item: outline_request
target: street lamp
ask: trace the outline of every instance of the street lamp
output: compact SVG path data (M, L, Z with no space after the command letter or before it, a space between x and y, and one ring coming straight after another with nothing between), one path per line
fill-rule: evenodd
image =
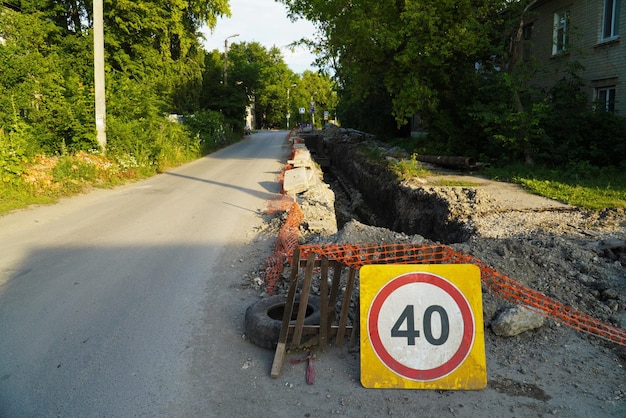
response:
M227 37L224 42L224 71L223 84L227 86L227 76L228 56L228 39L239 36L239 34L234 34L232 35Z

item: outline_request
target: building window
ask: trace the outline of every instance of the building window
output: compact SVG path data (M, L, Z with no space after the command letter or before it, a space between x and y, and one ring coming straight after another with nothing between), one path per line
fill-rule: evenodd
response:
M569 38L569 11L563 11L554 14L554 22L553 45L553 55L565 52L568 48Z
M610 87L604 87L596 89L596 98L598 105L601 109L603 106L606 111L613 112L615 111L615 105L616 89L614 85Z
M620 0L604 0L604 10L602 24L602 40L608 40L619 37L619 22Z

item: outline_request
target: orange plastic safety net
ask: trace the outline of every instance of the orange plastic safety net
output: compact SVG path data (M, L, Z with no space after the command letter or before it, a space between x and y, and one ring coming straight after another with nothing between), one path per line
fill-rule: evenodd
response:
M363 245L335 245L299 246L301 258L306 258L309 253L313 252L319 257L323 256L334 259L350 267L360 267L367 264L403 264L436 263L473 264L478 266L481 271L481 280L486 289L491 293L507 301L517 304L522 304L562 324L586 333L626 346L626 330L610 325L547 296L503 274L476 258L472 256L454 251L451 247L441 245L425 246L417 246L406 244Z
M336 260L350 267L360 267L367 264L429 264L436 263L475 264L480 268L482 285L492 294L512 303L524 305L562 324L583 332L626 346L626 330L610 325L547 296L499 272L475 257L457 252L445 245L417 246L406 244L386 244L382 245L372 244L346 244L342 245L312 245L300 246L301 258L306 258L311 251L318 256ZM287 219L280 231L274 253L266 260L265 275L265 283L269 294L273 294L278 280L282 273L284 264L291 261L292 253L298 245L299 227L304 220L301 209L294 200L284 195L276 199L271 200L268 205L270 211L288 211Z
M282 274L284 264L288 261L292 254L298 243L299 225L303 222L304 217L300 208L293 198L284 193L283 184L285 171L291 169L291 165L287 164L281 172L279 178L280 190L280 194L268 201L267 206L267 212L272 214L277 213L284 212L288 213L286 221L281 228L274 251L265 261L265 283L269 294L275 294L276 283ZM292 145L289 158L292 159L295 153L294 147ZM296 143L301 142L301 138L297 138L292 142ZM293 132L292 130L287 137L288 140Z
M291 207L288 212L287 220L280 229L274 251L266 260L265 265L265 282L268 294L274 294L275 290L276 284L282 273L284 264L288 262L298 244L299 227L305 218L298 204L285 198L276 202L282 205L289 204Z

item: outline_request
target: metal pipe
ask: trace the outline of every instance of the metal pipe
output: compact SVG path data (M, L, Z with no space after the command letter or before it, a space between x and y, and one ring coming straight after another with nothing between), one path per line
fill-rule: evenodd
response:
M429 163L449 168L468 169L476 167L476 163L475 159L471 157L455 156L443 156L421 155L417 156L418 161Z

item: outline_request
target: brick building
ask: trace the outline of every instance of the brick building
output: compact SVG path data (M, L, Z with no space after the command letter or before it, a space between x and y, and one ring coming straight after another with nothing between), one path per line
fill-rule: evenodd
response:
M568 64L579 63L584 67L576 73L583 79L589 99L597 102L608 110L617 112L621 116L626 116L626 43L621 40L621 35L626 33L626 0L538 0L527 16L527 23L524 29L524 59L535 59L539 69L535 84L541 87L548 89L565 75Z

